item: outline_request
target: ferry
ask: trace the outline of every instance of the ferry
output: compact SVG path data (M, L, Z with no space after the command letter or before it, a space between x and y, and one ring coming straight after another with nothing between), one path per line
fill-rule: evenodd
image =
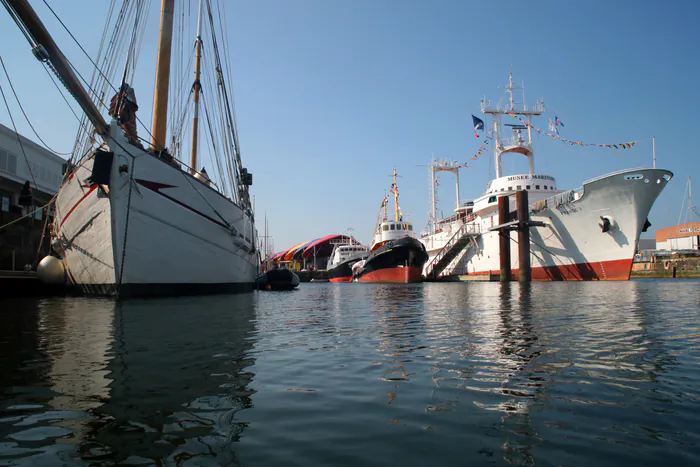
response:
M386 193L380 209L380 214L375 227L368 257L357 270L353 280L366 283L408 283L421 282L423 278L423 268L428 258L425 247L418 239L411 222L404 221L400 211L396 169L394 169L393 176L394 182L391 188L395 203L395 217L393 221L389 221L387 217L387 206L388 200Z
M433 279L459 274L474 275L499 274L498 197L509 196L509 212L515 212L515 196L510 196L521 190L528 191L530 220L539 226L530 226L532 279L545 281L558 280L628 280L639 237L650 225L647 217L655 201L672 177L671 171L653 168L629 169L601 176L583 183L579 189L560 190L554 176L536 172L532 133L532 118L541 115L545 110L543 102L530 106L514 100L512 73L506 90L510 98L502 105L485 100L481 102L482 112L491 116L496 178L487 184L485 193L475 200L461 204L459 194L459 164L431 163L433 189L431 217L428 230L419 238L430 254L423 271L426 278ZM436 219L435 192L435 175L440 169L455 173L457 182L457 204L452 216L440 220ZM529 173L506 175L502 170L503 155L519 155L529 158ZM502 115L510 117L516 115L524 124L517 125L501 124ZM516 279L519 271L518 254L511 254L511 268ZM511 232L511 248L517 248L517 233ZM512 133L507 136L505 126Z

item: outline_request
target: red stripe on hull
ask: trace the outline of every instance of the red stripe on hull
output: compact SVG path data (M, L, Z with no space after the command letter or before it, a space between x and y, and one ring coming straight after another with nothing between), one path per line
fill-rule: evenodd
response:
M362 276L358 280L359 282L368 283L411 283L422 282L422 269L413 267L399 267L397 268L385 268L370 272Z
M330 279L329 278L329 282L337 283L342 282L351 282L352 280L352 276L347 276L343 277L338 277Z
M532 281L585 280L629 280L631 273L633 258L628 259L616 260L599 262L541 267L536 267L532 268ZM495 275L500 275L500 270L494 270L492 271L481 271L469 273L475 275L483 275L491 273ZM519 269L514 269L513 273L516 279L518 278Z
M90 188L77 202L69 211L62 220L59 226L59 230L68 218L85 199L92 193L97 189L98 185L94 184L94 185L90 186Z
M543 281L570 280L629 280L630 276L633 259L616 260L570 265L564 265L548 267L540 267L532 269L532 280ZM518 276L518 270L514 270L514 274L517 279Z

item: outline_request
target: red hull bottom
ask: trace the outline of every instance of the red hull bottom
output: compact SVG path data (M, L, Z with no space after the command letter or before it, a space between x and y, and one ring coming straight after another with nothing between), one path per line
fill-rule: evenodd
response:
M629 280L630 276L633 259L624 259L599 262L565 265L542 267L534 267L531 272L533 281L548 281L571 280L583 281L586 280ZM471 274L493 274L498 275L500 270L477 272ZM513 269L513 274L517 280L518 278L519 269Z
M352 276L346 276L344 277L338 277L330 279L329 278L329 282L335 283L344 282L352 282Z
M360 277L357 281L364 283L398 283L402 284L422 282L422 269L413 267L398 267L396 268L385 268L370 272Z

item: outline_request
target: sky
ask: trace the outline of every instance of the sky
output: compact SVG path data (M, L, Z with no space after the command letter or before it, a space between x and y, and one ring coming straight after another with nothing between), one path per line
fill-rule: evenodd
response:
M586 143L638 142L633 150L573 147L540 135L534 140L536 173L554 176L560 189L578 188L588 179L623 169L652 165L652 135L657 137L657 167L671 170L675 176L652 207L648 237L657 229L677 224L689 175L700 189L700 157L691 137L700 100L695 82L700 75L700 30L696 26L700 1L636 1L633 6L622 0L575 2L549 1L515 1L295 0L225 0L228 40L223 49L231 61L242 161L252 174L258 230L262 236L266 216L276 252L331 233L346 233L349 227L357 239L368 245L384 193L390 186L392 169L398 169L401 211L421 231L427 223L430 207L428 166L432 156L469 163L460 173L462 201L480 196L495 173L491 156L470 160L483 140L474 136L472 114L487 120L480 112L480 99L500 100L511 70L517 83L524 83L527 103L543 99L548 112L532 122L546 131L555 114L563 123L561 136ZM57 152L70 152L79 125L17 28L3 9L0 13L0 52L27 114L41 137ZM92 57L96 56L109 1L46 0ZM144 122L151 119L159 2L153 1L134 87ZM88 76L92 66L40 0L30 0L66 56ZM446 173L440 177L439 210L447 216L454 208L454 178ZM504 174L527 173L527 159L513 155L504 157ZM37 140L10 96L10 109L21 134ZM0 123L11 126L7 109L0 105ZM7 93L7 79L0 73L0 84Z

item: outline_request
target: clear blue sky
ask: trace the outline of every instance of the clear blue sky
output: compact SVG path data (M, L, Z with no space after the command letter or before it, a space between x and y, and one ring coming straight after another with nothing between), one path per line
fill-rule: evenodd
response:
M572 147L541 136L536 142L536 171L556 177L560 189L576 188L588 179L620 169L652 165L651 135L657 136L658 167L673 170L675 177L653 207L650 233L677 221L688 175L695 180L700 194L700 166L692 128L700 102L695 84L700 75L699 32L700 1L612 1L563 2L559 1L404 1L394 0L312 1L226 0L233 76L243 162L255 176L253 189L261 234L266 211L276 250L331 233L342 233L350 226L361 241L367 243L393 166L399 170L402 211L421 229L426 224L429 201L428 164L431 154L467 162L480 143L473 135L471 114L479 115L480 98L500 99L509 69L525 84L528 103L542 97L551 110L535 123L546 130L548 117L558 116L565 123L561 136L585 142L610 143L638 140L637 149L625 151ZM0 50L27 111L42 137L57 151L70 151L78 124L35 59L22 35L3 9L0 13ZM90 54L96 55L108 2L48 0ZM154 2L139 71L144 78L135 82L142 120L150 121L159 1ZM462 199L479 197L493 174L489 157L483 157L461 172ZM69 58L89 76L91 67L38 0L31 1ZM443 175L439 197L445 214L453 208L454 196L452 176ZM21 133L35 140L15 104L12 109ZM504 171L523 172L527 164L512 158L505 161ZM10 125L4 105L0 109L0 122ZM4 75L0 82L7 91Z

